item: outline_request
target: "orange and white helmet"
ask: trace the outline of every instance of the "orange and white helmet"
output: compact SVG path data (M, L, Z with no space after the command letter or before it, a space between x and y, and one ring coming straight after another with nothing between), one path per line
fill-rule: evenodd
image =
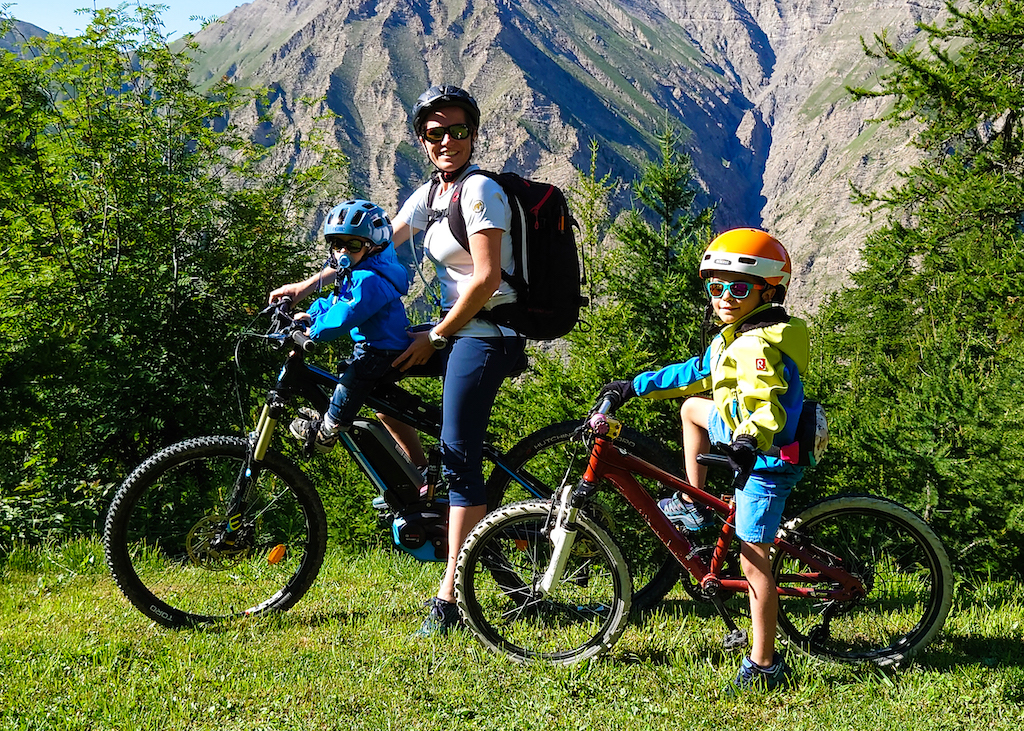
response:
M792 266L788 253L779 241L764 231L750 228L737 228L723 233L715 238L707 248L701 260L699 271L701 278L709 278L713 271L724 271L745 274L761 278L770 285L778 287L787 287L791 277Z

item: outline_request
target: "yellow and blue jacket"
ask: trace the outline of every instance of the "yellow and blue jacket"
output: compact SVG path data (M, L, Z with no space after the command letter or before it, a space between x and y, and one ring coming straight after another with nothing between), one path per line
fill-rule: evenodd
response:
M796 428L804 400L804 390L801 376L809 362L809 337L806 323L801 319L788 316L783 308L769 304L759 308L739 322L724 327L715 337L705 352L684 362L635 376L632 383L637 396L655 399L664 399L688 396L710 390L718 413L735 436L745 433L754 436L761 451L770 455L795 441ZM777 457L759 457L757 470L784 464Z

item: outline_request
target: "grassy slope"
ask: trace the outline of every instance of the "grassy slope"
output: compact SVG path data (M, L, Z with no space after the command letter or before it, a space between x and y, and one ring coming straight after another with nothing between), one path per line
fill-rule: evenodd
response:
M104 567L98 545L86 542L40 552L15 551L10 555L0 588L0 729L498 729L774 729L985 730L1017 728L1024 720L1023 590L1018 586L986 586L959 603L940 638L914 666L894 674L794 659L802 684L795 690L733 702L717 697L739 660L717 648L722 626L707 611L678 596L658 612L632 624L608 658L573 668L519 667L484 652L466 632L437 642L410 639L438 577L438 569L386 551L351 558L333 553L312 592L290 613L206 631L170 632L148 622L118 594Z

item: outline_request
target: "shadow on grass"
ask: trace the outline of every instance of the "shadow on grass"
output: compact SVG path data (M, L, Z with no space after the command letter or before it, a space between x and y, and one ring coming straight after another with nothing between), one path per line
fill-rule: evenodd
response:
M247 626L259 625L261 629L280 630L299 628L317 628L334 624L349 624L364 621L370 616L370 612L364 611L353 612L342 610L308 613L287 610L283 611L271 611L255 616L244 616L229 618L207 624L200 624L171 629L168 631L199 632L210 634L223 634L235 632Z
M1024 642L1018 637L985 636L979 633L956 633L947 624L936 639L911 660L922 668L941 672L972 667L985 668L1013 668L1013 687L1008 691L1012 699L1024 700ZM715 606L709 601L698 601L688 598L666 600L653 608L632 614L630 623L640 628L663 621L681 621L689 617L708 621L709 632L720 632L724 638L726 629ZM856 683L869 677L887 684L899 681L900 669L878 667L870 663L844 664L853 673L844 673L837 682ZM676 648L651 646L625 657L626 662L659 665L671 665L679 661ZM740 626L744 626L743 618L750 615L745 595L735 595L724 599L726 610ZM960 603L955 612L975 603L994 610L993 602L1002 607L1019 606L1019 592L1000 600L992 596L982 596L983 601ZM709 637L708 659L715 663L724 662L736 656L736 650L725 649L718 639ZM825 658L817 659L827 663Z
M1006 667L1024 669L1024 643L1019 639L946 633L941 634L938 642L923 653L921 657L921 665L939 670L946 670L971 666L978 666L987 668Z

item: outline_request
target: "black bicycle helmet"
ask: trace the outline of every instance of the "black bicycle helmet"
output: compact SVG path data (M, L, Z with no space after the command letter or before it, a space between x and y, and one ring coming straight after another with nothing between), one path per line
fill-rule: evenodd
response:
M417 136L422 136L422 132L427 116L436 109L453 106L461 108L466 112L471 127L475 130L479 128L480 116L480 110L474 98L462 88L450 85L434 85L420 95L413 107L412 114L413 128Z

